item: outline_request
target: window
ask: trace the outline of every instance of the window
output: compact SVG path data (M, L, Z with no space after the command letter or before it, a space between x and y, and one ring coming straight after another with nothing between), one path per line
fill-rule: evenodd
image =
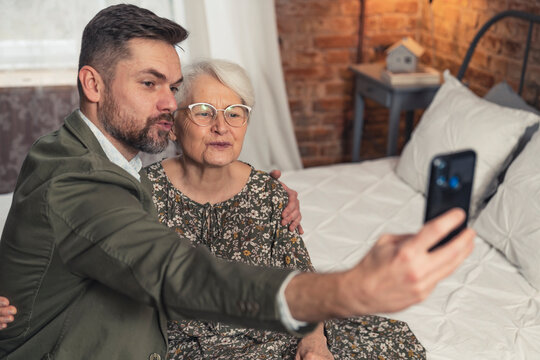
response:
M68 2L59 0L27 0L23 2L15 0L2 0L2 10L0 14L0 86L10 86L10 83L22 77L30 81L37 81L40 77L39 84L44 80L53 84L62 83L64 77L50 74L55 73L76 73L80 48L80 40L84 27L93 16L104 7L119 3L129 3L150 9L159 15L172 18L172 0L145 0L133 1L99 0L88 1L84 0L73 0ZM73 82L75 78L69 75L68 82Z

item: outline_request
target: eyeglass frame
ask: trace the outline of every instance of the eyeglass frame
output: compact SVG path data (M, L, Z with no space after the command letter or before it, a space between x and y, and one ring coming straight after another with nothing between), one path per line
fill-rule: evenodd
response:
M244 122L240 125L233 125L229 123L228 119L224 116L225 122L230 126L236 128L240 128L247 124L249 120L252 109L250 106L243 104L232 104L228 106L224 109L218 109L211 104L203 102L194 103L184 107L176 109L173 113L173 120L175 117L177 112L181 110L189 110L188 116L192 122L199 126L204 127L210 126L214 122L217 117L219 111L222 111L224 115L225 115L225 111L231 107L236 106L240 106L248 110L247 116ZM215 110L215 114L211 122L205 125L202 125L198 123L191 117L192 113L192 108L197 105L207 105Z

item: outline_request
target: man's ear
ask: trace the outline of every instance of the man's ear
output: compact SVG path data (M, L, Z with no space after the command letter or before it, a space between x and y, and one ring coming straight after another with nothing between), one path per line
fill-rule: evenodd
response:
M82 87L84 93L86 98L91 102L96 103L102 100L104 88L104 83L102 78L96 69L88 65L84 65L79 71L78 77Z

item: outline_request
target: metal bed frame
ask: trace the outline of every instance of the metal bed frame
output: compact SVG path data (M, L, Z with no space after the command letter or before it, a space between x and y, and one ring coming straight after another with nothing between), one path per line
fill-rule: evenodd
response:
M473 39L470 45L459 70L457 77L460 81L462 81L477 44L486 31L495 23L504 18L511 17L521 19L529 22L529 25L523 62L518 91L520 96L522 93L527 65L529 52L532 39L533 27L536 24L540 24L540 15L537 15L521 11L509 10L500 13L496 15L489 20L482 26Z

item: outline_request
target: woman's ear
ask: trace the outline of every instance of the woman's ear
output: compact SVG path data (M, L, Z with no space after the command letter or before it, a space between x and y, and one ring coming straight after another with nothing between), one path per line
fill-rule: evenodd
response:
M103 80L97 70L92 67L88 65L84 65L79 71L78 75L81 86L85 96L90 102L96 103L100 101L103 95L104 85Z
M173 124L170 131L169 132L169 139L174 142L176 142L177 138L175 130L175 125L173 122Z

